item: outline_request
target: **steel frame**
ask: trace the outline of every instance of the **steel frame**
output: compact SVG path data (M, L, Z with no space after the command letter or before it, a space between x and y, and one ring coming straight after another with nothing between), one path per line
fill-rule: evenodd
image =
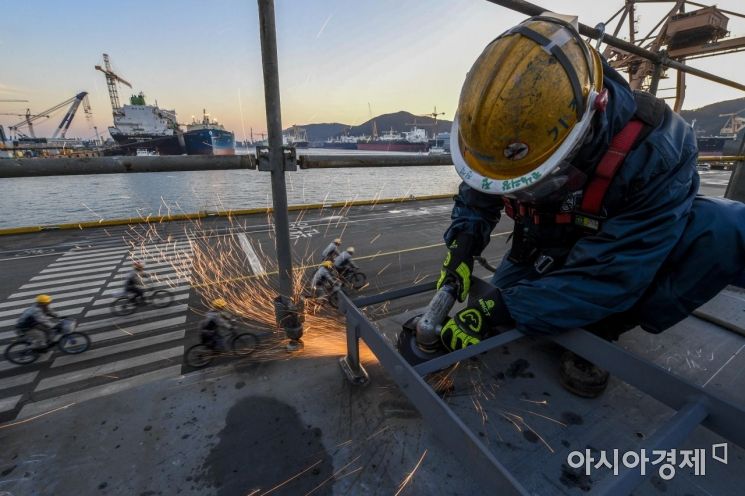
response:
M340 292L340 306L346 318L348 353L339 361L344 373L353 384L362 385L369 381L367 373L359 362L359 339L363 340L384 368L445 444L471 472L472 477L490 494L529 494L527 490L478 438L474 433L426 382L423 378L428 374L524 337L523 333L515 329L498 335L462 350L456 351L416 366L410 365L362 312L361 307L433 290L434 283L427 283L359 299L353 301L346 295ZM726 399L668 372L662 368L582 329L575 329L547 338L602 367L618 378L672 408L675 412L642 447L649 450L673 448L683 442L698 425L702 425L719 435L745 448L745 431L741 428L745 410L733 404ZM592 494L613 495L626 495L642 481L642 476L634 470L621 471L618 477L607 477L593 489ZM475 285L486 284L479 280L474 280Z

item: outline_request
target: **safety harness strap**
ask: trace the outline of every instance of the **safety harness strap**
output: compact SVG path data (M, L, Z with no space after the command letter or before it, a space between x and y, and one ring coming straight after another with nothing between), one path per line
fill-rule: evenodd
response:
M603 156L584 192L581 208L581 212L593 215L599 215L602 207L602 203L608 189L619 168L644 128L644 123L637 119L632 119L612 140L608 150Z

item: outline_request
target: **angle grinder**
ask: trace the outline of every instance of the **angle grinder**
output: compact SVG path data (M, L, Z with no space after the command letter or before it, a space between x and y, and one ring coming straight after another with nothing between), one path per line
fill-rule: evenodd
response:
M424 314L418 315L413 317L403 324L403 328L398 337L397 348L400 354L412 365L416 365L440 356L447 352L440 339L440 333L443 324L447 321L449 313L456 301L457 288L453 281L447 279L431 300Z

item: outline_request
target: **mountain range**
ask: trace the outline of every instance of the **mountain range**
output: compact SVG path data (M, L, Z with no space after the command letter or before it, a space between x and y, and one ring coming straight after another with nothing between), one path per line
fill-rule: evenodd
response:
M308 124L297 126L306 130L308 142L316 143L347 134L351 136L373 135L373 122L376 126L379 136L388 131L401 132L410 130L414 125L427 130L427 134L431 135L435 122L432 117L424 116L418 116L406 111L401 111L393 113L379 115L359 125L352 125L340 123L328 123ZM452 125L452 121L437 119L436 124L437 132L449 131ZM292 128L288 128L284 132L292 134Z
M312 143L319 143L346 134L353 136L373 135L373 122L379 135L392 130L397 133L409 130L415 125L427 130L428 136L432 134L434 119L428 116L418 116L406 111L399 111L394 113L382 114L358 125L353 125L341 123L316 123L297 126L306 129L308 141ZM681 116L689 123L694 123L698 135L714 136L719 135L722 127L727 121L727 117L719 117L723 114L738 113L741 117L745 117L745 98L741 98L714 103L697 109L681 111ZM452 121L437 119L436 124L437 133L451 130ZM736 154L737 148L735 140L725 148L725 153ZM739 132L738 138L742 139L745 134L745 128ZM285 132L291 133L293 129L289 128Z

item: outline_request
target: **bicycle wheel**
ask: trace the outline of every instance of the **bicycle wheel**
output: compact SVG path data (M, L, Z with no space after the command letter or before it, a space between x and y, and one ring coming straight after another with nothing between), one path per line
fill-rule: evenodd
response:
M231 343L231 347L235 354L239 356L247 356L254 352L258 344L258 338L254 334L246 332L247 333L241 333L234 337Z
M112 314L119 316L129 315L133 313L137 306L135 302L128 296L121 296L113 301L110 306L110 310Z
M30 364L38 358L38 353L33 348L31 341L17 341L10 344L6 349L4 355L7 360L13 363L20 365Z
M367 282L367 277L364 273L360 272L355 272L348 280L352 287L357 290L363 287Z
M166 307L170 305L173 301L174 295L169 291L164 289L160 289L155 291L150 295L148 299L150 303L153 307L160 308Z
M77 354L85 352L89 349L91 342L89 337L87 334L80 332L74 332L63 335L58 341L57 346L60 351L66 354Z
M190 347L186 352L185 360L188 365L195 368L201 368L210 364L214 357L214 352L207 346L203 344L198 344Z

